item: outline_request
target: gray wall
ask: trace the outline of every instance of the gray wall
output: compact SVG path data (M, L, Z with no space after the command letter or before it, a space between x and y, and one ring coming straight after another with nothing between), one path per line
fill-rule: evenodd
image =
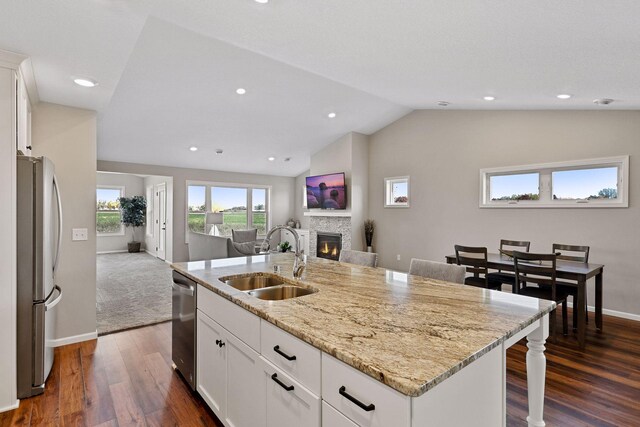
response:
M32 124L33 156L47 156L54 162L62 199L63 217L62 243L57 281L63 290L63 298L57 307L56 332L56 339L60 339L78 336L85 339L91 334L96 332L96 218L95 214L96 198L96 112L40 102L33 111ZM71 241L72 228L88 228L88 241Z
M262 185L268 185L272 186L271 195L271 225L282 224L295 213L294 200L294 194L295 178L251 174L224 172L218 171L170 167L106 161L98 161L98 169L102 171L168 176L173 178L173 262L179 262L188 260L188 247L185 241L186 195L186 184L187 180L200 181L236 183Z
M306 177L310 175L310 171L308 170L295 178L295 188L294 190L295 194L294 199L295 207L294 214L294 218L300 221L302 229L309 229L309 217L303 215L306 210L303 206L304 206L304 198L306 198L306 192L303 190L306 189Z
M371 136L369 158L369 214L377 223L374 244L383 266L407 271L411 257L443 261L445 255L452 253L454 244L483 245L496 252L501 238L532 241L532 251L550 251L552 242L591 245L591 261L604 264L604 308L640 315L640 265L636 259L640 249L640 186L636 184L640 168L640 111L444 111L424 110L411 113ZM570 209L483 209L478 208L479 193L479 169L483 168L603 157L630 154L630 208ZM407 209L383 208L383 178L410 174L411 180L411 207ZM589 283L589 304L594 304L593 286ZM401 261L395 261L399 253Z
M100 172L97 172L97 186L101 185L112 186L121 186L125 187L124 193L124 197L145 196L144 185L144 179L136 175ZM127 244L131 239L131 229L124 229L124 235L97 235L97 253L127 250ZM136 240L144 242L144 228L135 230ZM144 247L144 243L141 245Z
M347 209L351 214L351 249L360 250L365 249L363 223L367 214L368 202L368 136L353 132L345 135L311 156L310 176L341 172L345 172L345 178L347 189Z

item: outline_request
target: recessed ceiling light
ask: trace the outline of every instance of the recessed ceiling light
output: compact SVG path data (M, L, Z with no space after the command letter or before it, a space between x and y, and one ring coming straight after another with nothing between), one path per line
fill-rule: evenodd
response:
M97 86L98 83L95 80L87 78L74 78L73 81L78 85L84 87L91 88Z
M254 1L261 4L265 4L269 2L269 0L256 0Z
M194 152L198 150L198 147L194 146L192 146L188 149L193 152Z
M494 101L496 98L493 96L485 96L482 98L486 101Z
M561 94L557 95L557 98L560 99L570 99L571 97L571 95L569 94Z
M450 103L446 101L438 101L437 105L438 105L442 107L446 107L450 105Z
M238 88L236 91L236 93L240 95L244 95L246 92L247 91L243 88Z
M267 158L269 159L267 160L271 161L275 161L276 158L272 156Z
M336 113L335 112L331 112L326 116L329 118L334 118L336 117Z

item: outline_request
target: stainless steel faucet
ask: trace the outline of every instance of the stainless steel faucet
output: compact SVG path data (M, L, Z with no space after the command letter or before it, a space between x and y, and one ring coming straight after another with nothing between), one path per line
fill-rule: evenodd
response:
M306 266L304 259L304 251L300 247L300 239L298 233L292 228L288 226L282 225L277 225L270 229L262 243L260 247L260 251L261 253L269 250L270 245L269 240L271 236L275 231L280 230L286 230L292 233L294 237L295 241L295 252L293 268L293 277L298 280L302 275ZM265 243L267 244L265 250Z

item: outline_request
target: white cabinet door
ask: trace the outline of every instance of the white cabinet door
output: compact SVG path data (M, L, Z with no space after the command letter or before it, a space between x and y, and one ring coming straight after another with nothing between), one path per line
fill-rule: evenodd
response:
M226 347L218 344L225 341L225 334L224 329L217 323L199 310L197 310L197 369L196 373L197 389L199 393L218 417L224 419L226 392Z
M29 127L30 117L30 107L29 100L25 84L19 74L17 74L16 81L16 103L17 125L17 149L25 155L30 155L31 151L30 146L30 131Z
M227 377L226 381L227 389L225 422L231 427L265 427L265 391L262 370L262 364L259 354L230 333L227 333L224 346L227 352Z
M321 419L320 406L321 402L319 398L262 357L263 365L263 385L266 389L266 427L320 427Z
M322 427L357 427L357 424L354 423L330 405L323 401L322 404Z

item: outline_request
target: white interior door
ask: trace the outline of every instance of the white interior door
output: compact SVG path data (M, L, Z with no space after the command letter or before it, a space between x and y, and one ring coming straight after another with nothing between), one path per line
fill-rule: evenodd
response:
M156 219L157 234L156 246L156 256L160 259L165 260L166 256L166 210L167 206L166 199L166 183L156 185L157 214Z

